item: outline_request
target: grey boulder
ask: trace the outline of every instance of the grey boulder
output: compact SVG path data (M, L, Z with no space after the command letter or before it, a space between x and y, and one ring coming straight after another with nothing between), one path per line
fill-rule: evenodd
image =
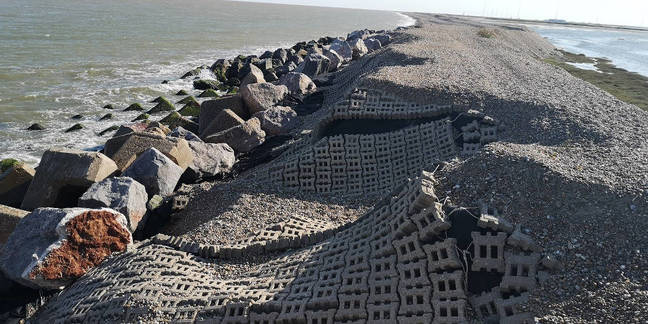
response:
M325 56L330 60L328 72L332 72L335 71L340 68L344 60L336 51L332 50L328 49L330 50L324 50L324 56Z
M382 47L381 42L377 39L373 38L369 38L364 40L364 43L369 52L372 52L381 48Z
M162 153L153 147L144 152L123 172L122 176L129 177L144 185L149 196L157 195L166 196L172 194L183 172L183 169Z
M195 134L187 130L182 127L178 126L170 133L167 136L171 137L180 138L184 139L189 142L193 141L202 142L202 140Z
M205 138L205 142L214 143L226 143L237 152L248 152L263 143L266 135L264 131L262 130L260 120L257 118L253 117L243 124L209 136Z
M310 77L303 73L291 72L281 77L278 84L285 85L292 94L302 95L306 95L311 93L315 91L317 87Z
M325 73L329 71L330 60L325 56L321 54L309 54L300 65L296 71L306 74L311 78L317 77L315 76Z
M298 125L297 113L289 107L277 106L258 113L254 116L260 120L262 130L268 135L278 135L287 133Z
M137 229L146 212L146 205L148 198L146 190L144 186L133 179L128 177L113 177L94 184L79 198L79 207L94 208L110 208L121 213L126 216L130 231L133 232Z
M351 61L353 52L351 47L350 46L346 41L338 39L337 39L331 43L329 50L332 50L336 52L343 58L343 62L346 62Z
M288 88L283 85L276 85L269 83L258 83L256 84L248 84L241 88L241 95L251 115L269 108L273 106L284 99L288 92Z
M215 143L193 142L189 142L190 148L192 149L194 156L193 165L189 167L196 170L193 170L198 174L198 178L213 177L219 175L228 173L236 161L234 150L227 143Z
M352 58L355 59L359 58L365 55L369 52L363 40L359 38L350 42L350 45L352 49Z

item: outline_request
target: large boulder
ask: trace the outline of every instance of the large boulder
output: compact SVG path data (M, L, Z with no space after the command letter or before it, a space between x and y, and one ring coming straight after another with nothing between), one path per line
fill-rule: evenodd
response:
M301 64L296 71L301 72L307 75L312 78L316 77L318 75L329 72L330 61L327 57L321 54L309 54Z
M157 105L152 108L146 113L151 114L162 112L169 111L175 111L175 107L170 101L165 98L161 97L160 96L157 102Z
M173 129L177 127L182 127L189 130L193 132L198 132L199 128L199 124L181 115L179 112L173 111L162 119L161 118L160 123L168 126L169 128Z
M359 38L354 40L349 43L352 49L352 58L355 59L359 58L365 55L369 52L363 40Z
M306 95L311 93L315 91L317 87L310 77L303 73L291 72L281 77L278 84L281 85L285 85L292 94L301 95Z
M357 30L352 32L347 35L347 41L349 41L349 42L353 40L358 39L364 40L365 39L371 35L371 33L369 30L365 29L363 30Z
M228 96L213 100L204 101L200 107L199 130L198 134L202 134L217 116L225 109L229 109L241 118L246 119L250 118L250 114L245 106L243 99L241 95L235 95L231 96Z
M200 79L202 80L197 80L193 81L193 85L195 89L200 90L204 90L211 89L218 90L219 88L220 83L218 81L214 80L210 80Z
M195 168L194 172L198 173L198 178L212 177L229 172L236 161L234 150L227 144L221 143L188 142L191 148L195 157L193 163L189 168Z
M121 136L115 136L106 142L104 149L105 154L112 158L115 162L120 170L124 170L141 154L150 148L155 148L164 154L177 164L184 170L189 166L193 158L191 151L187 143L184 139L160 136L162 135L143 133L129 133Z
M262 70L257 67L257 66L250 64L249 67L249 72L242 78L240 87L241 86L242 87L248 84L258 83L262 83L266 82L264 78L264 74Z
M364 43L370 53L381 48L382 47L381 43L378 39L374 38L369 38L364 40Z
M270 108L285 98L288 91L287 87L283 85L274 85L270 83L261 83L257 84L249 84L241 88L241 94L250 114L252 115L260 111Z
M343 62L347 62L352 60L352 56L353 52L352 49L349 44L345 41L343 40L337 39L331 43L329 50L333 50L343 58Z
M261 129L261 125L258 118L251 118L242 125L234 127L224 131L206 137L204 142L215 143L226 143L237 152L248 152L264 142L266 133Z
M330 60L328 72L332 72L337 70L338 69L339 69L342 64L344 59L335 51L333 50L324 50L323 55L327 57Z
M132 243L132 236L128 229L125 216L111 209L98 209L72 208L68 209L40 208L22 218L0 253L0 268L7 277L26 286L38 289L58 289L67 285L84 274L91 268L101 263L113 253L125 251L128 245Z
M288 59L288 53L285 49L281 48L279 48L273 53L272 58L281 61L282 65L284 62L285 64Z
M156 195L167 196L172 194L185 168L181 168L164 154L155 148L149 148L140 155L122 174L122 176L131 178L144 185L149 197Z
M147 210L146 206L148 199L147 193L144 186L131 178L125 177L113 177L94 184L79 198L78 206L89 208L110 208L126 216L128 226L131 232L135 232L140 222L143 218Z
M287 133L298 125L297 113L289 107L276 106L258 113L254 116L260 120L262 130L268 135L278 135Z
M209 126L204 129L204 131L199 135L204 138L205 137L228 129L245 123L245 121L236 114L230 109L224 109L214 118Z
M386 46L390 44L392 40L391 36L387 34L377 34L379 35L375 35L371 38L374 38L381 42L381 46Z
M276 74L279 76L281 76L290 72L296 69L297 67L297 65L293 62L292 61L285 64L286 65L279 66L276 70Z
M103 154L95 152L88 152L70 149L50 149L43 154L40 164L23 200L21 208L27 210L32 210L39 207L75 207L78 199L92 184L98 182L115 173L118 169L114 161Z
M9 237L13 232L18 223L30 212L15 208L14 208L0 204L0 247L6 243Z
M13 207L20 207L29 186L36 172L35 170L25 163L17 163L5 171L0 174L0 204L2 204Z

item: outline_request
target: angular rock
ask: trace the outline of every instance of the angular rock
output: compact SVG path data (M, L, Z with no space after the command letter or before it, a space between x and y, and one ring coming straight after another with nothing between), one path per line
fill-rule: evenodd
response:
M113 177L94 184L79 198L78 206L81 207L97 209L102 208L110 208L121 213L126 217L130 231L133 232L138 228L138 225L143 218L147 210L146 205L148 200L148 196L144 186L131 178L125 177Z
M0 204L0 246L4 245L7 241L9 237L13 232L15 228L22 218L24 218L30 212L15 208L14 208Z
M343 58L343 63L346 62L351 61L353 52L352 49L349 44L345 41L343 40L337 39L331 43L329 50L333 50Z
M201 139L196 135L194 133L187 130L181 127L176 127L172 132L167 135L170 137L181 138L187 140L188 142L193 141L202 142L202 139Z
M114 125L103 130L98 134L101 136L102 136L111 132L118 130L120 126Z
M122 176L131 178L144 185L149 197L156 195L167 196L173 193L174 189L184 170L173 161L155 148L150 148L142 153L122 174Z
M152 114L160 112L171 111L175 111L175 106L170 102L167 99L160 97L159 102L158 100L157 105L152 108L148 111L147 112L148 114Z
M78 131L84 128L84 126L82 124L78 123L76 124L75 124L66 130L65 129L65 133L69 133L71 132Z
M222 143L207 143L191 141L190 140L189 145L193 152L194 156L193 165L200 174L199 178L212 177L229 172L236 161L234 151L228 144Z
M241 87L243 87L248 84L258 83L262 83L266 82L264 78L264 74L262 70L257 67L253 65L250 65L250 72L242 79L241 83Z
M271 135L278 135L287 133L298 125L297 113L289 107L275 106L258 113L253 116L260 120L262 129L266 134L266 136Z
M309 54L304 60L304 62L300 65L296 71L308 75L311 79L321 74L329 72L330 61L327 57L321 54Z
M265 51L259 58L261 59L272 58L273 54L273 52L271 51Z
M297 67L297 65L293 62L292 61L287 63L286 64L281 66L276 69L276 74L279 76L281 76L290 72L296 69Z
M241 95L250 114L251 115L269 108L284 99L288 91L287 87L283 85L274 85L270 83L259 83L257 84L249 84L241 88Z
M103 180L117 171L117 166L114 161L101 153L67 149L50 149L43 154L40 164L23 200L21 208L27 210L32 210L39 207L68 207L75 206L78 199L92 184Z
M282 64L286 62L288 59L288 54L286 50L282 48L279 48L273 53L272 58L275 59L279 60L283 63Z
M21 204L29 186L36 172L35 170L28 165L23 163L17 163L1 174L0 175L0 204L18 208Z
M328 72L332 72L335 71L340 68L341 64L342 66L343 59L336 51L332 50L324 50L323 55L327 57L330 60Z
M355 59L359 58L367 54L368 50L363 40L359 38L354 40L349 43L352 49L352 58Z
M365 39L371 35L371 33L369 30L363 29L365 30L357 30L352 32L347 35L347 41L350 42L353 40L358 39L364 40Z
M183 116L198 117L199 117L200 113L200 104L196 103L188 103L179 110L178 111L179 114Z
M236 113L240 118L246 119L251 116L245 107L242 97L239 95L233 95L220 98L220 99L204 101L201 105L200 109L199 128L199 134L202 134L217 116L225 109L229 109Z
M212 89L208 89L204 91L197 97L203 98L212 97L220 97L216 90ZM199 102L194 102L197 103Z
M46 128L42 126L42 125L38 123L35 123L31 125L26 129L30 131L39 130L43 130Z
M370 53L381 48L382 46L379 40L375 38L369 38L364 40L364 43Z
M211 89L218 90L219 88L219 82L215 80L195 80L193 83L194 88L198 90L204 90Z
M236 126L242 125L246 122L237 115L230 109L224 109L215 117L209 126L199 135L203 138L220 132Z
M102 107L102 108L112 110L116 108L111 104L107 104Z
M306 74L294 72L290 72L282 77L279 81L278 85L285 85L292 94L301 95L306 95L311 93L315 91L317 87L313 81Z
M154 121L156 122L151 122L147 125L145 130L143 131L147 132L153 129L155 129L161 131L162 135L165 136L171 132L171 129L160 122Z
M381 42L381 46L386 46L390 44L392 40L391 36L386 34L377 34L379 35L375 35L372 37L376 39Z
M150 115L146 113L142 113L135 117L131 122L142 121L148 121L148 120L150 117Z
M132 243L132 236L128 230L125 216L111 209L102 209L96 210L80 208L61 209L49 208L40 208L23 217L4 246L0 258L0 268L7 277L26 286L38 289L58 289L71 283L90 269L102 262L113 253L125 251L128 245Z
M175 95L180 96L185 96L189 94L183 89L179 90Z
M106 114L99 119L99 121L101 121L108 120L113 118L113 114L109 113L107 114Z
M134 103L128 106L128 107L123 110L125 111L143 111L144 109L141 104L137 103Z
M261 128L260 122L258 118L251 118L242 125L234 127L216 134L206 137L204 142L213 143L226 143L237 152L248 152L264 142L265 140L265 133Z
M115 136L107 141L104 150L105 154L112 158L120 170L124 170L141 154L150 148L155 148L164 154L181 167L183 170L190 165L193 158L191 151L185 139L169 138L157 135L142 133L130 133L125 135Z
M162 123L170 128L175 128L180 126L193 132L197 132L199 129L199 125L193 121L186 118L182 116L179 112L173 111L159 122Z

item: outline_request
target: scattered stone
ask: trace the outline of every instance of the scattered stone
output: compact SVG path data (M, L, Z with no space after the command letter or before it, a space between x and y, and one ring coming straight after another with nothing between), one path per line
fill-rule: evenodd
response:
M198 132L199 126L197 123L182 116L179 112L174 111L159 121L162 123L169 126L171 128L175 128L180 126L190 131L194 132Z
M220 82L226 82L227 80L226 72L231 64L230 60L223 59L219 59L210 68L214 74Z
M84 126L82 124L78 123L76 124L75 124L66 130L65 129L65 133L69 133L71 132L78 131L84 128Z
M188 95L188 93L184 90L182 89L178 91L175 95L180 96Z
M193 158L190 148L185 140L171 137L171 138L150 134L133 132L123 135L115 136L106 142L104 150L105 154L113 159L120 170L126 169L136 158L139 155L150 148L155 148L166 155L184 170L191 162Z
M101 136L102 136L108 133L115 131L119 129L119 126L115 125L113 125L103 130L98 134Z
M209 125L205 128L201 134L201 137L205 138L204 137L215 134L233 127L241 125L246 122L230 109L224 109L215 117Z
M211 89L218 90L219 88L219 82L215 80L195 80L193 83L194 88L198 90L204 90Z
M123 176L132 178L136 181L144 185L149 196L157 195L166 196L172 194L184 170L173 161L155 148L150 148L142 153L123 173Z
M311 93L316 90L316 86L314 82L306 74L294 72L290 72L282 77L279 81L278 85L285 85L290 93L298 95L306 95Z
M128 245L132 243L132 236L128 230L126 217L111 209L96 210L80 208L61 209L49 208L40 208L23 217L6 243L0 255L0 267L7 277L26 286L38 289L58 289L67 285L84 274L91 268L99 264L113 253L125 251Z
M220 97L220 95L213 89L208 89L204 91L197 97L203 98L210 97Z
M265 138L265 133L261 128L260 122L258 118L251 118L242 125L230 128L224 131L206 137L204 142L213 143L225 143L238 152L248 152L264 142Z
M336 40L332 42L330 48L328 49L334 51L343 58L343 62L346 62L351 61L353 52L351 47L350 46L346 41L338 39L336 39Z
M217 116L225 109L229 109L241 118L243 119L247 119L251 116L244 104L242 97L239 95L233 95L231 96L227 96L214 100L205 101L201 104L199 117L199 130L198 134L202 134Z
M224 143L208 143L193 141L189 141L189 145L194 155L193 165L200 174L199 178L210 177L214 177L218 175L224 174L229 172L236 161L234 150L228 145Z
M199 67L187 72L183 75L179 78L181 79L184 79L195 76L199 76L202 70L202 67Z
M43 130L46 128L42 126L42 125L38 123L35 123L31 125L27 128L27 130L32 131L39 130Z
M3 160L2 167L0 171L0 204L1 204L13 207L20 207L29 186L36 172L36 171L27 164L18 162L10 165ZM4 168L10 166L6 169Z
M21 205L21 209L32 210L39 207L68 207L75 206L79 196L84 192L94 183L114 174L117 170L117 164L104 154L70 149L49 149L43 155L40 163Z
M288 88L283 85L274 85L270 83L259 83L257 84L250 84L241 88L241 95L248 109L250 115L251 115L269 108L284 99L284 98L288 92Z
M134 233L147 210L146 206L148 199L147 193L144 186L131 178L125 177L106 178L102 181L94 184L79 198L78 206L82 207L98 209L99 208L110 208L121 213L126 217L130 231Z
M130 105L123 111L143 111L144 109L141 104L137 103L134 103Z
M182 138L188 141L188 142L193 141L203 142L202 141L202 139L201 139L196 135L194 133L187 130L181 127L176 127L172 132L168 134L169 137Z
M175 108L173 104L166 99L161 97L160 98L156 106L155 106L148 111L147 112L148 114L152 114L160 112L171 111L175 111Z
M107 109L112 110L116 108L111 104L107 104L102 107L105 109Z
M108 120L113 118L113 115L111 113L107 113L109 114L106 114L99 119L99 121L101 121Z
M79 114L72 116L71 119L78 120L83 119L83 116Z
M25 217L30 212L15 208L14 208L0 204L0 248L5 244L17 225L21 219Z
M289 107L275 106L254 115L256 117L260 120L262 129L266 134L266 136L270 136L288 133L291 130L295 128L298 124L297 113Z

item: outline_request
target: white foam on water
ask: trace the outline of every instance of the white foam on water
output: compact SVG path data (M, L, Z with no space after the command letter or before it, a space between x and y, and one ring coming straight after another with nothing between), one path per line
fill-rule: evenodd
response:
M412 26L416 24L416 19L413 18L407 15L400 13L397 12L396 14L402 17L400 21L399 19L398 26L407 27Z
M595 65L595 63L576 63L568 62L566 63L580 69L587 70L595 71L601 73Z

